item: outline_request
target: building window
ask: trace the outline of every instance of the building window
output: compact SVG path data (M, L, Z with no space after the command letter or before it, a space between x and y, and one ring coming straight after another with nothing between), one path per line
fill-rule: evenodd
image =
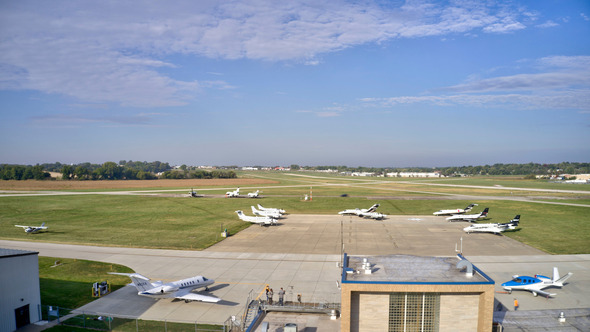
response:
M438 331L440 308L440 295L436 293L390 293L389 320L389 332L417 332Z

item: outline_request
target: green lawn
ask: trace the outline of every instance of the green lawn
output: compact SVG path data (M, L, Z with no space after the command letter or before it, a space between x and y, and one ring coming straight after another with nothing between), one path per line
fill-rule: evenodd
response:
M217 197L203 197L199 198L119 195L90 195L0 197L0 238L35 241L152 248L187 249L202 249L222 240L220 233L225 228L233 235L251 225L238 219L234 211L239 209L251 215L250 205L259 203L266 207L280 207L293 214L333 214L348 208L366 208L375 203L381 203L380 212L393 215L428 215L437 210L447 208L461 208L472 202L480 205L473 210L478 212L485 207L490 207L490 218L487 222L506 222L517 214L522 214L521 230L505 234L552 254L577 254L590 252L590 229L589 208L506 200L447 200L442 193L489 196L511 196L511 190L430 186L423 183L435 181L439 183L504 187L559 189L571 190L589 187L548 183L540 181L510 178L412 179L382 178L357 178L309 173L316 178L308 178L273 172L252 172L241 176L255 176L277 180L278 184L260 186L264 198L255 200L246 198L232 199ZM590 195L580 194L541 193L518 190L513 196L531 196L539 200L588 204ZM27 234L13 225L18 224L36 225L46 221L49 228L46 232ZM223 194L226 190L213 187L211 191L201 191L206 194ZM313 186L313 201L303 201L303 196L310 193ZM242 190L243 194L254 190L255 185Z
M41 295L41 304L45 305L58 306L64 308L75 309L94 300L92 296L92 284L96 282L108 281L111 285L111 291L118 289L129 283L129 277L108 274L108 272L134 272L129 268L121 265L74 259L47 257L39 256L39 272ZM60 264L56 265L57 260Z

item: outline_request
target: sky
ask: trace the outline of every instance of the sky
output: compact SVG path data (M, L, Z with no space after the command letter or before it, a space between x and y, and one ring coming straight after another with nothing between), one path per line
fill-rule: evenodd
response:
M168 162L173 165L230 165L303 166L336 165L378 167L434 167L518 163L590 162L590 0L473 1L301 0L281 1L25 1L0 1L0 163L16 164L104 162L126 160Z

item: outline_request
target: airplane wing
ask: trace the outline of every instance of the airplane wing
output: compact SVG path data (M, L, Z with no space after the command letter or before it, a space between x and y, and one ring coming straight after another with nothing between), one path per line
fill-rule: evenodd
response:
M15 227L30 228L31 226L18 225L14 225Z
M190 292L177 292L174 296L175 298L185 300L194 301L198 301L215 303L220 301L221 299L216 297L203 295Z
M539 295L541 295L547 297L552 297L556 295L555 293L551 293L540 290L529 290L531 291L538 294Z

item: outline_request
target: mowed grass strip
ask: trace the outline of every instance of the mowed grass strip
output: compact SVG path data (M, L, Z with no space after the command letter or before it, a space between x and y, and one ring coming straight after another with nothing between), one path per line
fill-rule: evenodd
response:
M0 238L49 242L152 248L187 249L203 249L219 241L221 231L227 228L231 235L250 225L239 220L233 211L232 201L228 199L199 199L184 197L120 196L90 195L74 195L68 196L17 197L4 197L0 206L0 226L3 230ZM49 230L35 234L28 234L13 225L39 225L45 221Z

